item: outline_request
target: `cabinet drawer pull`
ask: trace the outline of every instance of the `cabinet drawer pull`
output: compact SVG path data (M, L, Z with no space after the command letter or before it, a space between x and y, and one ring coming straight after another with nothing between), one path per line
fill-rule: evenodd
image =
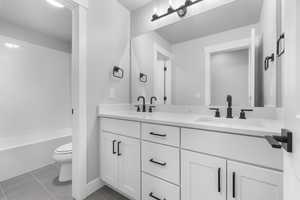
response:
M218 168L218 192L221 193L221 168Z
M115 144L116 140L113 140L112 143L112 153L115 154L116 154L115 148Z
M232 177L232 197L235 198L236 198L236 174L237 173L233 172Z
M121 141L118 141L117 146L117 150L118 154L116 155L121 156L122 154L120 152L120 147Z
M156 200L163 200L161 199L159 198L154 195L152 191L149 195L150 197ZM165 198L162 199L165 200L167 199Z
M166 166L168 164L165 162L161 162L155 161L152 157L149 161L155 164L163 166Z
M152 132L149 133L149 134L154 136L165 137L168 135L166 134L159 134Z

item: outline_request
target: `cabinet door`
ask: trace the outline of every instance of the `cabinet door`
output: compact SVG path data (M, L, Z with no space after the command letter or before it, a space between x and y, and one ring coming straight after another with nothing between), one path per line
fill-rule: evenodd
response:
M140 158L140 141L136 139L119 136L117 145L118 151L118 189L126 194L132 198L137 199L135 200L140 199L140 167L141 163Z
M204 155L192 152L186 151L182 151L182 163L181 176L182 186L181 200L197 200L201 199L218 200L226 200L226 160Z
M100 142L101 146L100 147L100 156L101 154L100 161L100 167L101 179L105 182L113 186L116 186L117 182L117 136L113 134L103 132L101 133Z
M282 173L275 171L243 164L228 161L228 194L228 200L282 200Z

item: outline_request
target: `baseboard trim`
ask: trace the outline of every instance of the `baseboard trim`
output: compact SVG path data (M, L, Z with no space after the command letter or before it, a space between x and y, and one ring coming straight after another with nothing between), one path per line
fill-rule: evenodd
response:
M102 187L104 186L104 185L100 179L101 178L97 178L89 182L86 186L85 192L84 199L86 198L98 190Z

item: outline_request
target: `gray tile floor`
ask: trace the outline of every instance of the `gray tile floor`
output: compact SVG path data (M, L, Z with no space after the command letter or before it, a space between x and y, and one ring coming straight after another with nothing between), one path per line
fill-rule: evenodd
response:
M118 193L114 191L108 187L105 186L101 188L101 189L94 193L85 200L129 200Z
M59 183L57 179L58 175L58 167L55 165L50 165L43 168L34 171L11 179L0 183L0 200L72 200L71 191L72 191L71 182L65 183Z
M0 183L0 200L72 200L71 192L72 192L71 182L65 183L59 183L57 179L58 173L58 167L55 165L50 165L34 171L11 179ZM129 200L108 187L105 186L88 197L86 200Z

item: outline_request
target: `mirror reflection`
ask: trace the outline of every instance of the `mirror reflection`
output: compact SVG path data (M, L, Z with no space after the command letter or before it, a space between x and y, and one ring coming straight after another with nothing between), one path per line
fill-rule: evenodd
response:
M281 105L280 58L276 53L277 42L280 32L280 23L277 19L277 8L281 5L265 0L243 0L236 3L221 6L216 8L190 17L186 17L175 23L166 25L152 31L133 37L131 44L131 67L132 87L131 91L132 101L136 102L137 97L142 95L149 99L153 96L157 97L159 104L190 105L224 106L227 104L226 99L228 95L232 96L232 105L244 107L277 107ZM140 81L140 74L147 76L147 81Z

